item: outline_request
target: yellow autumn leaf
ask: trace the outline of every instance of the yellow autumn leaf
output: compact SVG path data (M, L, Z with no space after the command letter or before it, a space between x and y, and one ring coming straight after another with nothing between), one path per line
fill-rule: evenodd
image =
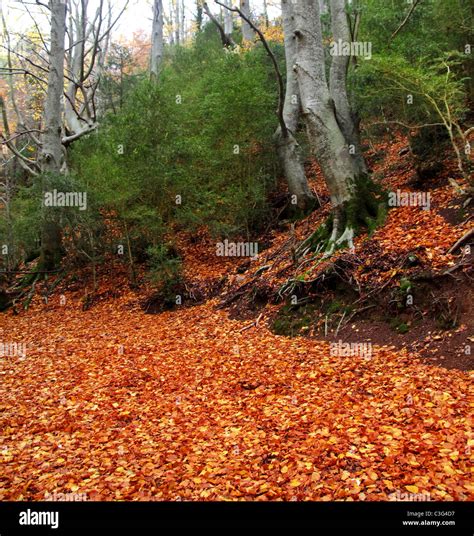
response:
M404 487L411 493L418 493L419 489L416 485L408 485Z
M451 465L449 464L444 464L443 467L444 471L448 474L451 475L455 475L456 473L453 469Z

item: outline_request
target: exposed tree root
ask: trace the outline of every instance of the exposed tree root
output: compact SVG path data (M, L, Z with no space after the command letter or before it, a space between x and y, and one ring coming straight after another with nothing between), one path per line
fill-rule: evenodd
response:
M366 175L360 177L354 184L354 194L351 200L334 208L332 213L328 220L323 224L305 241L297 248L297 255L301 257L310 252L318 253L324 251L326 257L330 256L336 250L347 247L351 249L354 245L353 240L361 229L367 229L370 235L384 221L386 214L386 199L380 187Z

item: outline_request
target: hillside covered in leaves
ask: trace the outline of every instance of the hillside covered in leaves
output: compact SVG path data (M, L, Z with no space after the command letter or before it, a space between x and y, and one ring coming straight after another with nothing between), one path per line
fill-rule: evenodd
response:
M7 44L1 52L2 163L0 180L0 501L160 501L473 501L474 415L473 159L472 8L465 0L352 0L284 0L277 6L245 2L172 2L173 10L154 0L148 32L117 38L114 18L131 22L130 6L93 11L87 2L52 0L29 15L34 22L22 33L12 32L13 10L1 17ZM193 8L190 22L182 13Z

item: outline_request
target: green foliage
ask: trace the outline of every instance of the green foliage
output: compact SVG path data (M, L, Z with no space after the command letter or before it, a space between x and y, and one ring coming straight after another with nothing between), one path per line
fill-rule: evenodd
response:
M360 29L357 40L372 43L372 60L357 59L357 69L352 70L350 77L356 107L366 124L386 122L396 128L405 128L406 132L428 125L441 125L450 141L458 162L458 167L464 174L465 160L462 149L466 141L460 125L465 121L469 98L473 99L473 55L468 45L472 40L473 13L470 0L425 0L417 4L415 8L405 0L392 0L388 3L377 0L354 0L351 8L352 18L357 11L361 16ZM372 127L368 132L378 135L383 131Z
M8 243L9 255L9 260L8 267L11 269L15 268L22 259L38 255L38 222L41 217L41 205L36 198L31 197L29 190L25 188L21 188L16 194L10 207L10 221L6 218L0 218L0 234L3 243Z
M454 54L438 57L432 60L423 56L412 62L402 56L394 55L375 56L370 62L365 62L358 72L359 81L366 86L366 90L360 101L365 104L366 112L384 109L388 111L389 119L397 120L412 125L420 123L442 123L445 118L447 107L454 119L461 120L466 110L466 94L464 88L464 79L454 76L461 63L460 54Z
M143 79L144 74L133 74L133 70L134 60L132 52L129 47L116 43L111 43L106 62L104 72L101 78L100 85L100 89L105 108L114 113L122 109L125 100L130 93L137 84L140 79Z
M400 286L400 291L403 293L407 293L411 290L412 286L412 284L409 279L402 277L399 284Z
M199 34L194 47L173 49L171 62L166 62L157 83L142 81L126 100L121 111L108 117L100 131L75 144L72 162L77 174L107 215L113 215L127 230L135 257L151 254L155 259L166 234L177 228L193 231L205 224L215 236L249 234L264 223L268 209L266 198L274 183L275 159L272 137L275 127L276 87L271 69L262 47L246 52L234 53L224 51L214 33L207 35L205 31Z
M95 242L100 240L100 235L104 230L99 216L98 207L90 192L86 189L75 173L65 175L59 174L50 174L39 177L27 184L18 188L10 208L10 222L4 218L0 218L0 234L11 238L10 248L14 267L22 260L31 260L39 254L39 246L40 230L45 222L54 222L62 229L65 248L76 254L77 258L90 259L95 250ZM45 199L45 194L51 195L54 191L64 193L74 193L81 194L84 202L83 210L78 206L49 206Z
M161 285L175 285L181 281L181 261L174 251L171 245L163 243L155 246L150 246L147 250L149 262L150 277L152 281Z

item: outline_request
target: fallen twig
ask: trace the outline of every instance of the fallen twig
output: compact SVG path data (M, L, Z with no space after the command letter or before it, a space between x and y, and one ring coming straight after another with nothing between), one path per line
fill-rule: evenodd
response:
M257 327L260 320L263 315L261 312L257 319L250 324L244 327L237 331L240 333L249 329L255 326Z

